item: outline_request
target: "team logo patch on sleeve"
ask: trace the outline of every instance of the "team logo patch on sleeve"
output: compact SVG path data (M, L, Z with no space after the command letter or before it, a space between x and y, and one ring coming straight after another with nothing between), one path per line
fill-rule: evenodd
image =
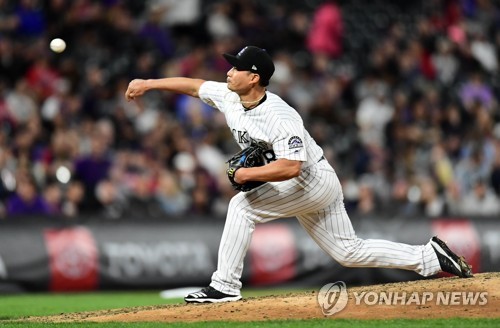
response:
M290 149L294 149L301 148L303 147L303 143L301 139L297 136L294 136L290 138L288 142L289 148Z

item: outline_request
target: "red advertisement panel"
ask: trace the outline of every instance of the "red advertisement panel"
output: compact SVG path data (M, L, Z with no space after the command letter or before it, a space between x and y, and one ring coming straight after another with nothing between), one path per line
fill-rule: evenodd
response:
M250 258L250 280L252 284L259 285L277 283L286 281L294 277L295 273L295 266L297 263L297 250L294 235L292 229L288 226L284 224L266 224L264 225L259 225L254 232L249 252Z
M459 255L464 256L466 260L472 267L472 272L480 272L481 254L481 242L474 226L470 220L460 219L452 220L447 219L443 220L437 220L431 223L432 234L438 236L441 240L445 241L452 251Z
M50 290L55 291L74 291L93 290L98 288L98 254L96 244L92 235L88 229L81 227L72 227L74 228L50 229L46 229L44 232L45 243L48 251L50 272L51 273Z

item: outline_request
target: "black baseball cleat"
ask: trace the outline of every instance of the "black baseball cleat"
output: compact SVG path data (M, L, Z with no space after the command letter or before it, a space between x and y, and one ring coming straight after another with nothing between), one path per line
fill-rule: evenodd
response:
M223 293L215 289L210 286L204 288L199 291L188 294L184 299L188 303L216 303L237 301L243 298L239 295L231 295Z
M450 250L446 243L438 238L439 237L433 236L430 241L431 245L434 249L438 258L442 271L458 276L462 278L468 278L473 277L470 265L466 262L464 257L460 256L460 257Z

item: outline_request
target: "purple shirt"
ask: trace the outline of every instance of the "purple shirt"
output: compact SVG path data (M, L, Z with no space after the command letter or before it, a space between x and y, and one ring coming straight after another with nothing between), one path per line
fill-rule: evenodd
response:
M32 215L43 215L50 214L51 211L48 205L41 196L36 196L32 202L28 203L21 198L18 194L15 194L7 200L7 213L9 216Z
M461 97L463 102L467 104L472 102L475 100L479 101L485 106L489 109L493 103L493 94L490 88L485 85L477 85L469 83L463 86L461 90Z
M83 183L87 186L95 187L98 182L106 178L111 165L111 161L106 158L97 158L86 157L78 159L76 162L75 169L76 176L81 179Z

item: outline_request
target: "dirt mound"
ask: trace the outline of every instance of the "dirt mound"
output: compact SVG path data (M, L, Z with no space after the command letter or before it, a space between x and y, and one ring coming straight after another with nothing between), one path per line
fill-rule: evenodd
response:
M185 322L208 321L256 321L282 319L345 318L360 319L427 318L476 317L500 317L500 273L483 273L469 279L451 278L444 278L349 288L347 306L341 311L330 316L324 315L318 303L318 292L299 293L246 299L242 301L230 303L192 305L194 304L170 305L113 310L72 314L39 318L32 318L33 321L56 322L88 321L97 322Z

